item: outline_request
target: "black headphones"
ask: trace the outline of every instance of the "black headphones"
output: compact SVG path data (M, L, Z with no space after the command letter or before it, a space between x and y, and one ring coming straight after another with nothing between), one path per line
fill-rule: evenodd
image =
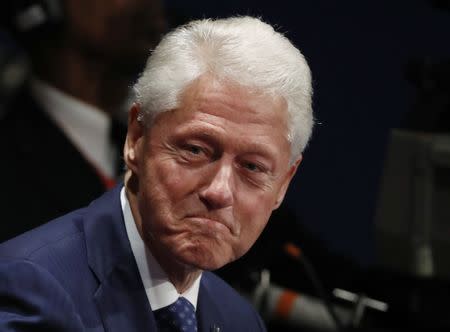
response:
M3 0L0 6L1 10L1 23L4 28L14 34L24 35L60 24L63 18L62 0Z
M63 19L63 0L1 0L0 5L0 120L6 113L10 102L23 85L30 72L30 66L29 59L23 46L27 45L31 41L39 42L44 34L58 32Z

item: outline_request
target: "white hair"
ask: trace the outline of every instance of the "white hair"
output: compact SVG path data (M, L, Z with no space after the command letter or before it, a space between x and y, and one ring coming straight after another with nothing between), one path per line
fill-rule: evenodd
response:
M141 106L146 120L151 122L158 113L177 108L182 94L189 84L204 74L211 74L215 77L240 84L239 85L284 98L287 103L289 118L289 128L288 139L291 145L291 162L295 161L302 153L311 135L313 125L311 73L306 61L301 53L287 38L259 19L246 16L215 20L207 19L194 21L182 26L167 34L152 53L143 72L134 87L137 101Z

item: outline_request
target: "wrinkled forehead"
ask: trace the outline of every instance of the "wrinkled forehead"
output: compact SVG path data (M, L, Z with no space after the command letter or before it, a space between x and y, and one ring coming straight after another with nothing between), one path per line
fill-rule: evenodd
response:
M189 84L178 97L177 105L174 109L157 114L148 125L152 126L156 125L172 131L176 129L194 127L201 129L203 124L209 121L211 125L217 120L224 125L236 135L256 139L250 136L264 137L268 136L276 137L277 142L286 141L281 146L290 153L289 117L286 100L282 97L273 93L265 92L255 88L243 86L232 81L205 74L199 77Z
M175 109L161 113L154 119L153 126L155 125L153 138L159 140L161 133L184 138L194 136L212 142L220 141L222 146L226 142L242 149L238 150L259 151L268 151L268 154L285 159L285 154L290 155L290 143L288 137L288 115L286 101L282 98L265 94L234 85L215 82L202 79L189 86L184 92L179 104Z
M264 120L268 117L277 118L283 126L288 127L288 113L287 109L288 105L285 98L271 91L265 91L256 87L251 87L245 86L226 78L222 78L209 74L203 74L187 86L178 98L179 107L185 108L190 106L194 103L198 104L196 110L205 108L214 111L214 103L219 99L231 109L240 108L245 104L245 111L240 113L241 118L253 119L253 121Z

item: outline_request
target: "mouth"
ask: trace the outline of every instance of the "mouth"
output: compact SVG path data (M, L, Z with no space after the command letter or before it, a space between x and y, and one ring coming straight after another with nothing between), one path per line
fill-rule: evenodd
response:
M233 235L237 234L236 233L234 226L233 228L233 223L225 219L208 216L200 215L187 215L186 218L196 223L198 223L217 230L229 232Z

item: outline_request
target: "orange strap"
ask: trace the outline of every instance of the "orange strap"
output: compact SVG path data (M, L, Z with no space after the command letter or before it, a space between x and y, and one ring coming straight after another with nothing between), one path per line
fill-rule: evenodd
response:
M295 292L290 290L286 290L281 294L280 298L279 298L275 308L275 316L281 318L288 318L289 315L292 309L294 303L297 298L298 298L299 294Z
M111 189L116 185L117 181L114 179L102 173L97 167L93 166L92 166L96 172L98 176L105 188L107 190Z
M102 183L105 189L105 190L109 190L113 188L117 183L116 179L110 177L104 174L99 168L95 166L93 162L88 159L83 153L81 153L86 161L90 164L93 169Z
M298 260L301 258L302 253L300 248L292 243L289 242L284 245L284 251L291 257Z
M112 189L116 184L116 180L112 178L108 177L105 175L99 172L97 172L99 176L99 177L102 182L104 186L107 190Z

